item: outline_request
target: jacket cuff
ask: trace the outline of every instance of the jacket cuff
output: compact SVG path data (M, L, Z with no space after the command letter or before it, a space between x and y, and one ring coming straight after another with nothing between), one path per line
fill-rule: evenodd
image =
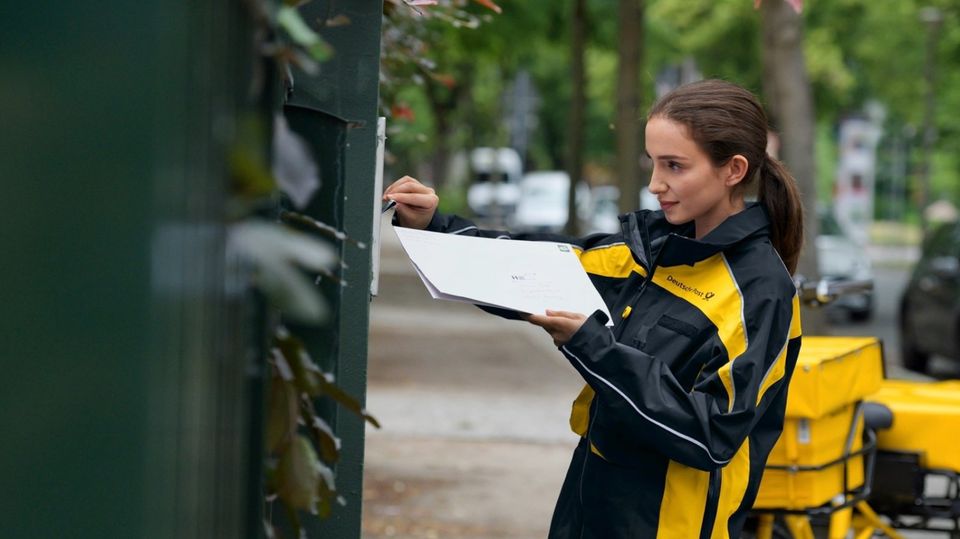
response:
M582 326L574 333L569 341L564 345L567 349L581 357L591 357L595 351L604 349L610 345L614 339L611 329L605 325L608 320L608 316L598 309L592 315L587 318Z
M438 232L445 232L446 225L444 217L439 211L435 211L432 217L425 230L429 231Z
M443 217L439 211L435 211L430 221L424 230L435 232L444 232L445 225ZM397 227L402 227L399 222L396 212L395 211L391 221L392 226Z

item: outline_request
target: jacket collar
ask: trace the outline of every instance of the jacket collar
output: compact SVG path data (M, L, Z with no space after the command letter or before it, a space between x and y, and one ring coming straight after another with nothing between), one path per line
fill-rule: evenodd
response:
M694 226L692 222L679 225L672 225L666 220L662 211L642 210L621 216L621 221L625 239L639 262L649 268L655 259L661 266L671 266L683 264L692 265L751 237L769 235L769 219L762 205L756 202L749 202L744 210L729 217L703 238L698 240L694 238Z

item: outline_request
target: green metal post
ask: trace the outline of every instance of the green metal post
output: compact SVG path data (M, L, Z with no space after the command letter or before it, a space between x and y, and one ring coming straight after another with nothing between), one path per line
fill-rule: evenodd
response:
M366 249L350 242L342 243L341 256L347 267L341 274L348 286L327 288L335 295L336 317L328 330L297 329L308 346L337 377L339 385L362 402L365 398L371 266L370 244L372 235L376 162L380 39L383 0L323 1L317 0L301 8L305 20L312 23L343 14L349 18L349 25L318 29L335 50L333 59L323 64L318 75L295 74L293 90L287 101L285 113L292 128L303 136L312 146L321 170L322 189L306 212L313 217L336 226L353 239L366 244ZM307 525L311 537L360 537L364 444L364 423L352 414L329 407L324 410L333 420L337 434L343 442L341 461L336 466L338 488L347 501L347 506L335 508L333 516L325 521L312 520Z

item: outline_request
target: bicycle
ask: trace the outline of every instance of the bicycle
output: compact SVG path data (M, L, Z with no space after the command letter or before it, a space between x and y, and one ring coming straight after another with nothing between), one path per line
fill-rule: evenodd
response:
M903 539L898 530L909 529L946 532L951 539L960 539L960 452L936 427L932 419L955 421L956 432L960 433L960 382L911 382L886 379L881 342L873 337L812 337L806 337L790 384L784 432L769 457L748 527L756 539L831 539L883 537ZM870 281L833 281L797 282L800 301L811 306L824 306L842 295L872 290ZM943 496L931 496L924 491L927 477L939 477L947 481ZM951 522L950 527L940 526L938 518Z

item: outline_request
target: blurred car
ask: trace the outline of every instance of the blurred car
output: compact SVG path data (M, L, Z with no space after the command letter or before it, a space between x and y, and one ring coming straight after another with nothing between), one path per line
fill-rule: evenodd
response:
M470 186L467 193L467 199L468 207L479 217L507 217L513 214L520 198L520 189L518 185L509 183L486 181L488 182L477 183Z
M592 187L590 194L590 208L585 231L589 233L599 232L608 233L615 233L621 230L618 205L620 194L619 187L610 185Z
M930 233L922 247L921 256L913 270L900 302L899 323L902 360L906 368L920 372L926 372L930 356L935 354L956 360L960 359L960 288L960 223L948 223L939 226Z
M819 274L820 278L830 280L873 280L872 264L865 248L845 233L829 211L822 210L818 212L819 222L819 234L816 241ZM853 321L866 321L872 317L874 305L873 292L860 293L843 295L829 305L828 309L844 311Z
M526 174L520 182L520 197L510 223L510 229L519 232L562 232L567 222L568 214L568 202L570 179L565 171L539 171ZM584 218L589 210L590 193L586 185L581 183L577 188L578 218Z

